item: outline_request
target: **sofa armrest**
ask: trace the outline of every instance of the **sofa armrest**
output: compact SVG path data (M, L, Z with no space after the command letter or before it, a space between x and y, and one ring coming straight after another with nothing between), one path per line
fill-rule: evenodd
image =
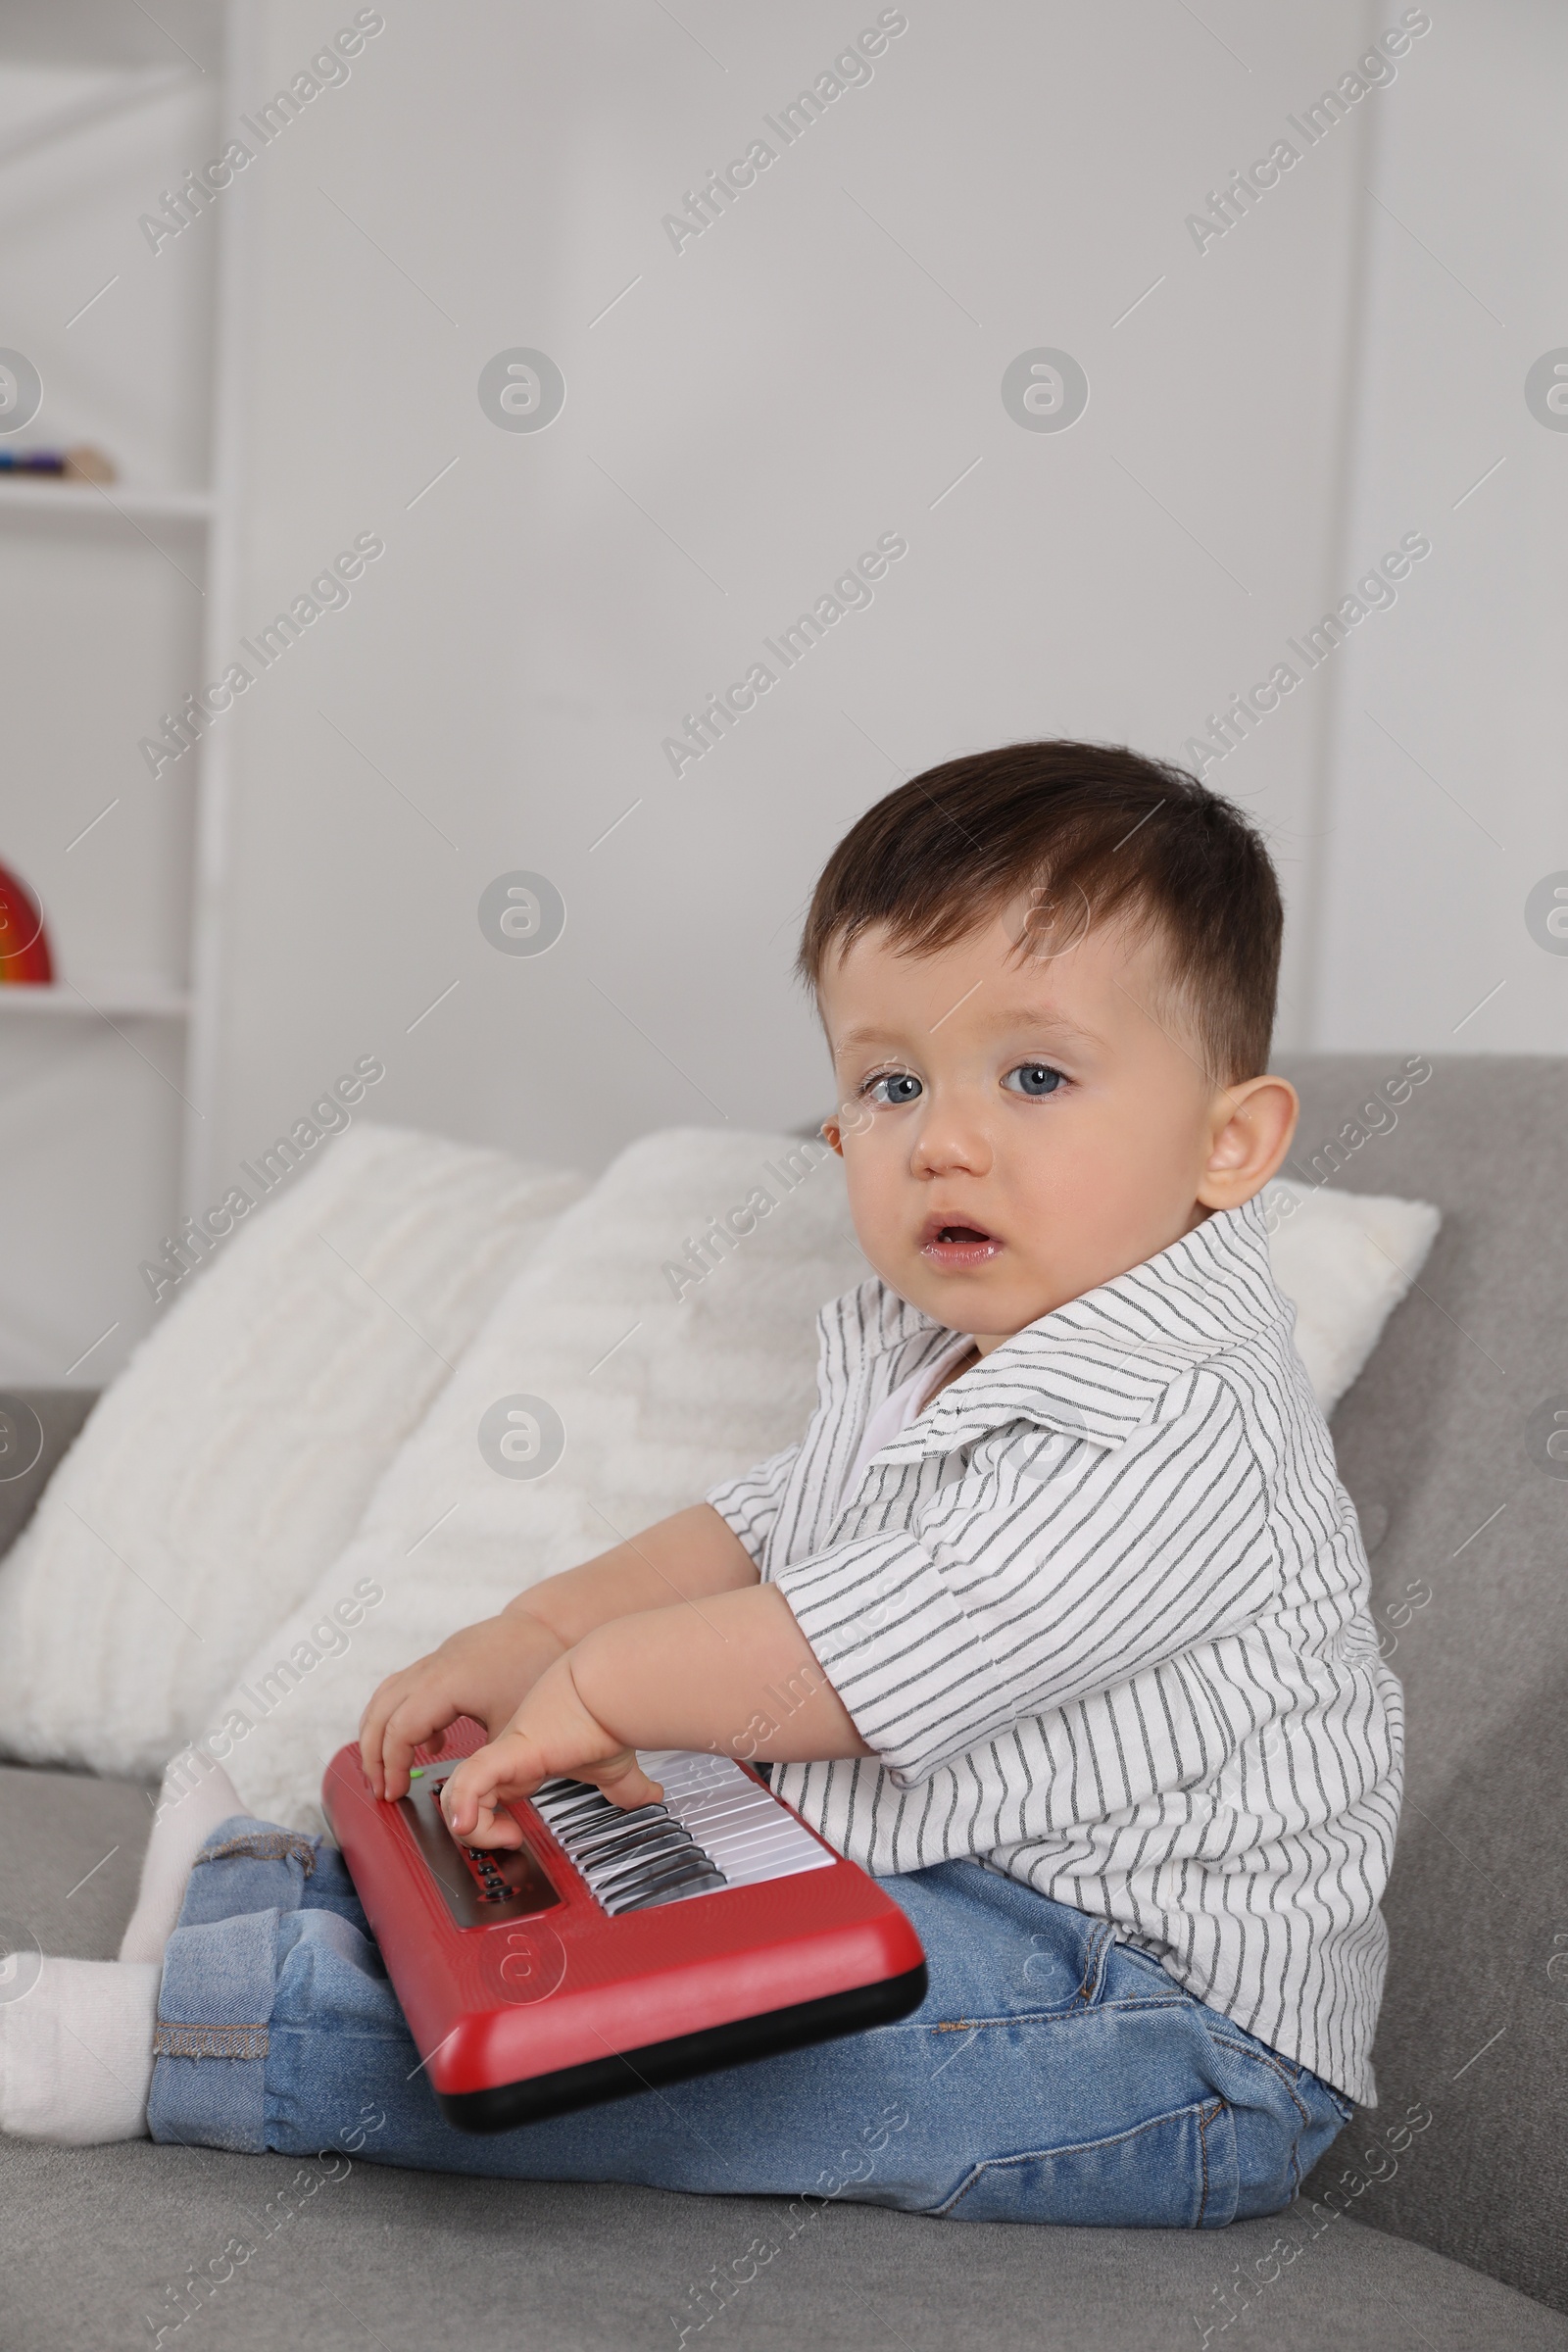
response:
M26 1523L54 1470L81 1428L97 1397L96 1390L53 1388L11 1391L0 1395L0 1422L5 1425L3 1432L13 1446L20 1445L24 1458L36 1443L35 1423L41 1426L43 1444L35 1461L18 1477L0 1477L0 1558L8 1551ZM0 1473L4 1467L4 1453L0 1450Z

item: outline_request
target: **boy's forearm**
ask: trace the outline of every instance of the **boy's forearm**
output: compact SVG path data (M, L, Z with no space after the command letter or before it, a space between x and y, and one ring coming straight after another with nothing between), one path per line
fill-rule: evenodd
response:
M861 1739L777 1587L759 1584L676 1605L612 1618L596 1627L539 1677L507 1727L449 1775L440 1800L454 1835L481 1845L515 1846L523 1832L506 1806L557 1776L594 1779L614 1803L631 1809L656 1800L661 1786L642 1767L638 1749L710 1750L746 1759L802 1760L859 1757L873 1752Z
M606 1622L759 1584L758 1567L722 1517L705 1502L668 1517L581 1566L543 1581L507 1604L503 1615L524 1614L540 1622L568 1649Z
M546 1580L506 1605L500 1616L449 1638L433 1654L385 1679L372 1695L360 1725L363 1768L378 1797L403 1795L416 1747L464 1712L485 1722L493 1738L529 1691L544 1682L554 1688L576 1644L606 1622L662 1611L681 1617L683 1600L710 1607L713 1596L758 1585L758 1568L722 1517L705 1502L676 1514L579 1568Z
M575 1690L592 1717L628 1747L709 1749L753 1760L808 1760L870 1755L778 1588L760 1584L748 1590L718 1593L691 1606L662 1608L603 1623L573 1648L567 1661Z

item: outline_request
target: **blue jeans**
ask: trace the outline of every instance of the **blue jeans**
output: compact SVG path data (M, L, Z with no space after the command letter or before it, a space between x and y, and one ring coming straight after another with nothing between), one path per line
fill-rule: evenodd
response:
M1335 2090L1184 1990L1152 1959L1115 1940L1107 1926L971 1862L950 1863L879 1882L908 1915L927 1953L930 1983L924 2003L904 2021L488 2136L462 2133L443 2120L340 1855L324 1842L238 1816L214 1832L195 1866L163 1970L149 2125L154 2139L308 2156L345 2150L398 2166L509 2178L638 2182L696 2192L851 2198L963 2219L1210 2229L1283 2208L1353 2111Z

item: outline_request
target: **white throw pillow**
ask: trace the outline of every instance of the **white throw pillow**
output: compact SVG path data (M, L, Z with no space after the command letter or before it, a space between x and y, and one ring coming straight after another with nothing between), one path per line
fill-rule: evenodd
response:
M1278 1178L1265 1189L1263 1202L1271 1237L1270 1251L1275 1280L1296 1307L1295 1342L1326 1418L1368 1361L1390 1314L1407 1293L1432 1248L1442 1217L1433 1204L1391 1197L1341 1193Z
M719 1475L742 1469L800 1435L814 1398L816 1310L868 1272L849 1224L840 1164L824 1146L773 1135L676 1129L632 1144L560 1223L501 1299L422 1423L381 1481L355 1539L290 1621L258 1646L236 1686L208 1719L220 1759L248 1805L268 1819L321 1828L317 1799L325 1759L350 1736L373 1685L465 1624L495 1613L514 1593L695 1501ZM752 1201L755 1227L699 1280L665 1273L713 1219ZM506 1426L509 1398L542 1399L564 1427L564 1451L546 1476L527 1477L527 1425ZM298 1673L304 1641L319 1651L348 1620L335 1653ZM500 1438L525 1458L497 1470Z
M414 1133L363 1124L332 1140L318 1162L243 1224L188 1285L97 1405L0 1571L0 1748L14 1756L125 1774L151 1773L200 1729L257 1642L310 1592L352 1536L371 1492L497 1298L555 1216L584 1189L575 1175Z
M267 1818L318 1830L318 1789L327 1756L350 1737L374 1683L531 1585L701 1497L706 1487L794 1441L814 1401L816 1309L868 1272L850 1224L840 1164L824 1148L775 1136L691 1131L659 1133L632 1146L561 1222L511 1287L375 1492L357 1536L293 1618L261 1643L207 1727L244 1800ZM1326 1411L1343 1392L1430 1244L1437 1213L1420 1204L1321 1196L1291 1186L1300 1200L1274 1213L1282 1285L1312 1303L1301 1332ZM747 1203L756 1228L722 1251L700 1281L669 1270L713 1219ZM546 1475L531 1475L554 1428L540 1401L560 1420L565 1446ZM1369 1242L1372 1235L1401 1260L1402 1276Z

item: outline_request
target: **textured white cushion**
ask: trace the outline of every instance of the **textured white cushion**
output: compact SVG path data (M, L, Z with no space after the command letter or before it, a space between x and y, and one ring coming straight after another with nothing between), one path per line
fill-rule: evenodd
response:
M1434 1243L1441 1219L1436 1205L1390 1197L1341 1193L1278 1178L1264 1190L1264 1208L1271 1235L1270 1257L1277 1283L1297 1308L1295 1340L1324 1415L1328 1417L1366 1363L1390 1314L1410 1289Z
M374 1683L466 1623L494 1613L515 1592L695 1501L717 1476L742 1469L800 1435L814 1397L816 1309L868 1272L850 1229L839 1163L824 1148L774 1135L675 1129L634 1143L562 1221L514 1282L375 1493L359 1533L302 1609L256 1650L238 1685L211 1717L227 1773L254 1811L290 1825L322 1826L316 1802L325 1758L350 1736ZM564 1425L564 1453L545 1477L500 1475L480 1451L479 1425L490 1408L516 1395L544 1399ZM663 1269L705 1226L761 1189L777 1201L750 1235L678 1299ZM276 1671L302 1637L367 1579L384 1592L342 1651L294 1681Z
M210 1722L229 1775L255 1811L296 1827L321 1827L316 1799L325 1760L353 1732L373 1684L531 1585L701 1497L706 1487L789 1444L801 1434L814 1398L815 1310L868 1272L851 1228L838 1160L789 1138L697 1130L660 1133L633 1145L561 1222L513 1284L377 1489L355 1539L294 1617L263 1642ZM1299 1200L1274 1209L1282 1286L1311 1304L1301 1331L1326 1410L1348 1385L1430 1244L1437 1213L1419 1204L1324 1196L1292 1186ZM480 1423L514 1396L542 1399L561 1419L565 1449L545 1477L500 1475L480 1449ZM752 1232L678 1299L664 1268L717 1216L755 1198L760 1187L774 1199ZM289 1654L339 1606L359 1615L368 1589L379 1594L334 1655L295 1670ZM1389 1265L1371 1236L1406 1269Z
M352 1536L370 1493L489 1309L555 1215L584 1189L576 1176L416 1134L363 1123L330 1143L319 1161L246 1222L188 1285L97 1405L0 1572L0 1747L20 1758L149 1774L209 1721L212 1709L259 1640L310 1592Z

